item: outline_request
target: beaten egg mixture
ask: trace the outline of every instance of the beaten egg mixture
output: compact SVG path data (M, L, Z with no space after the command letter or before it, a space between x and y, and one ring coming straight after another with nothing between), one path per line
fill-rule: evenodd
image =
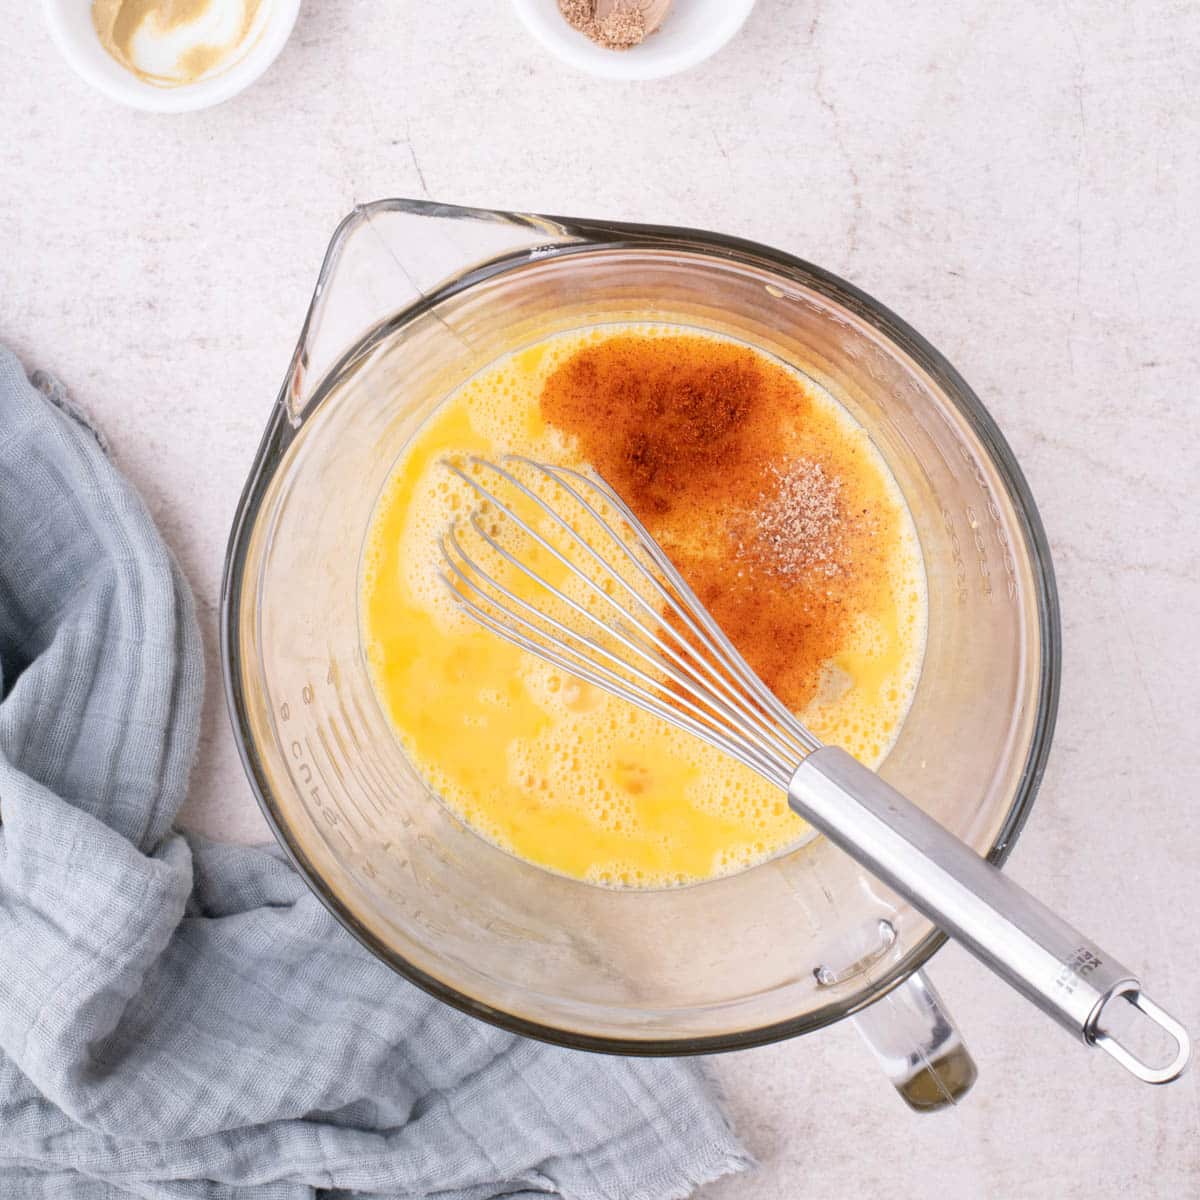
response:
M361 631L377 695L410 759L445 805L486 839L533 864L586 881L614 886L661 887L700 881L750 866L802 841L810 832L771 783L693 737L534 658L476 625L458 609L439 577L438 537L478 503L469 487L444 467L474 454L494 461L511 452L575 468L597 470L634 510L757 672L814 733L877 767L897 737L920 673L926 622L925 576L915 529L898 487L866 433L832 397L804 375L748 345L688 328L633 324L593 327L551 337L494 362L448 397L409 441L378 501L364 552L361 586Z

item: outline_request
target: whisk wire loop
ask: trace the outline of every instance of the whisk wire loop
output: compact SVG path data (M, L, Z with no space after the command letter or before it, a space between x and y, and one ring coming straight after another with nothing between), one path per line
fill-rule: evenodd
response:
M604 534L646 580L697 642L690 643L668 622L666 628L722 693L740 709L745 718L783 753L801 758L819 744L797 725L794 719L744 662L695 595L625 503L603 481L567 468L545 465L523 455L507 455L505 461L522 462L563 488L587 513ZM563 476L570 476L600 495L615 508L638 537L638 546L647 553L657 571L673 579L670 588L638 558L628 539L622 538L595 506ZM597 559L653 619L661 621L661 616L615 567L595 555ZM762 719L764 706L778 721L781 713L787 716L783 726ZM748 687L756 703L746 707L742 688ZM569 530L589 552L596 553L573 529ZM706 654L696 655L696 644L704 647ZM731 682L718 668L736 676ZM701 617L702 629L695 618Z
M661 702L650 693L621 679L613 673L567 657L537 641L525 637L512 627L497 620L469 600L459 602L481 624L509 642L522 648L567 672L610 693L624 697L672 725L705 741L742 762L770 782L786 790L789 775L767 758L750 751L711 725L696 720Z
M519 550L508 549L494 528L486 528L478 508L441 538L442 579L458 605L477 622L524 649L606 691L630 701L736 757L765 778L784 786L800 761L819 744L759 680L704 610L702 605L629 508L599 478L513 454L502 461L533 473L538 481L561 489L580 510L569 518L505 466L472 456L468 463L493 477L485 481L452 462L445 465L502 519L567 571L567 583L582 584L583 601L552 582ZM537 513L583 555L582 567L531 523ZM534 599L526 599L499 577L509 569L535 586ZM602 509L614 510L627 529L618 531ZM582 621L582 631L560 617L564 615ZM529 520L515 506L532 505ZM482 560L499 564L501 571L489 570ZM469 546L459 532L471 534Z
M713 723L719 729L732 720L743 737L762 752L793 768L810 748L765 718L763 697L746 694L744 683L723 677L713 664L724 665L725 654L715 652L686 610L670 592L687 586L668 562L668 589L628 547L627 543L594 506L549 467L514 455L508 461L521 461L567 491L586 511L605 539L623 550L640 583L650 583L698 640L690 643L629 581L628 572L616 567L565 517L505 468L478 458L469 460L492 473L530 502L588 556L603 580L617 584L641 611L632 611L581 569L491 489L451 463L449 469L558 562L593 595L616 614L620 623L614 626L552 584L520 558L507 550L483 527L477 512L469 520L479 539L517 571L608 637L616 637L626 648L723 719ZM456 540L456 550L490 586L498 584ZM633 534L646 546L651 544L649 536L631 513ZM766 696L770 695L744 664L744 669ZM519 599L507 590L504 597L512 604ZM539 608L535 614L544 619L547 614ZM566 632L560 622L555 624L560 634ZM632 669L623 658L618 665ZM593 483L584 476L576 476L583 482ZM663 634L679 648L669 645Z
M455 592L456 603L490 629L507 637L510 628L519 635L508 639L578 676L585 667L590 673L587 681L610 690L628 689L639 704L672 721L675 705L681 705L694 716L685 727L691 734L720 738L722 749L730 745L719 716L693 702L689 697L672 692L669 706L649 688L664 690L660 679L520 597L496 578L486 575L486 586L469 576L463 565L478 573L478 567L462 545L454 528L440 542L444 560L459 583L486 603L504 612L504 622L442 577ZM757 748L751 748L755 768L773 781L789 777L775 769L773 758ZM478 535L507 560L512 558L473 518L472 525ZM618 630L602 624L605 632L633 650L634 643ZM574 602L548 583L543 585L558 598L575 609ZM505 611L496 598L497 593L518 611ZM613 663L619 671L594 661L594 657ZM627 679L628 674L643 682L648 688ZM550 626L554 634L548 634L544 626ZM656 663L668 675L668 668ZM534 620L521 615L527 612Z
M564 467L549 468L534 463L557 478L563 474L572 476L596 491L615 507L637 536L639 545L649 556L657 569L672 581L672 587L684 601L683 606L655 579L655 585L678 616L686 622L694 634L753 696L756 702L779 722L778 731L787 735L799 757L820 748L821 742L798 722L796 718L748 665L693 591L629 507L604 480ZM638 563L630 548L598 514L597 519L632 560Z

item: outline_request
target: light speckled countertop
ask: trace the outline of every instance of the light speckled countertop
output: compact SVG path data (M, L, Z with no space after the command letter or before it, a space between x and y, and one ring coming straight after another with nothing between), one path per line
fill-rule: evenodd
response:
M1192 0L991 4L985 0L762 0L742 36L722 55L682 78L619 86L571 74L527 38L504 3L380 4L365 0L309 0L284 55L259 85L218 109L162 118L119 110L87 89L56 55L34 5L9 5L0 33L0 340L61 377L106 428L118 460L137 482L195 585L209 648L209 697L188 823L215 836L252 840L266 833L239 766L220 695L215 612L225 540L235 501L293 346L329 233L354 202L394 194L461 203L704 226L775 244L850 278L912 322L962 370L997 418L1029 476L1054 548L1065 624L1064 683L1056 744L1041 795L1009 870L1144 972L1156 995L1200 1031L1196 897L1200 842L1198 486L1200 482L1200 116L1200 6ZM982 1066L979 1085L961 1110L921 1120L904 1110L849 1027L718 1060L738 1127L763 1164L760 1173L708 1188L707 1200L937 1194L974 1197L1185 1196L1200 1193L1200 1070L1167 1089L1147 1090L1098 1053L1087 1054L953 947L936 957L933 973Z

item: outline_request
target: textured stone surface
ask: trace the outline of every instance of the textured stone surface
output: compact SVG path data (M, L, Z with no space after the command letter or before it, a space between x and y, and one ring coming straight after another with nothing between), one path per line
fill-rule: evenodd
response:
M1054 545L1065 621L1064 682L1059 731L1045 787L1010 870L1138 967L1176 1011L1195 1020L1200 1004L1194 900L1200 844L1197 666L1200 317L1200 130L1196 102L1200 9L1192 0L1157 3L761 0L743 35L719 57L682 78L620 86L572 75L527 38L504 3L409 4L308 0L293 39L272 71L250 91L211 112L166 118L123 111L87 89L56 55L34 5L10 5L0 31L0 339L62 377L108 431L118 460L139 484L196 587L209 649L209 695L189 823L216 835L251 840L266 833L242 777L220 699L214 612L227 527L334 225L355 201L388 195L706 226L776 244L850 278L902 314L950 356L991 408L1024 464ZM975 1093L959 1112L918 1120L901 1108L849 1028L720 1060L738 1126L764 1163L759 1176L713 1186L708 1200L891 1194L1026 1197L1193 1195L1200 1187L1198 1075L1164 1090L1145 1089L1097 1053L1088 1054L951 948L933 971L983 1067Z

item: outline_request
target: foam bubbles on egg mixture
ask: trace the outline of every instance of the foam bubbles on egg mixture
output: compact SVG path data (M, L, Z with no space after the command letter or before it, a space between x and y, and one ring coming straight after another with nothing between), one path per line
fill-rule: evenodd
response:
M780 790L707 744L503 642L460 612L439 577L438 539L454 520L462 521L479 506L479 496L441 465L448 458L468 469L471 454L494 460L510 452L579 469L587 466L579 436L547 421L543 395L550 379L560 380L581 353L600 354L614 338L682 347L689 338L706 354L741 344L697 331L650 324L596 327L556 336L497 361L461 386L424 423L401 455L377 506L364 554L361 583L362 625L373 682L407 755L444 803L477 832L502 848L539 866L608 887L671 887L745 869L811 836ZM899 733L920 672L927 613L925 579L916 533L896 483L864 431L839 404L805 377L755 352L770 367L775 395L796 395L798 418L786 413L780 443L803 462L820 455L826 471L847 463L846 499L869 497L871 511L850 530L875 557L870 587L805 690L797 713L821 739L840 744L871 767L880 764ZM720 549L727 532L717 509L689 523L651 529L674 556L677 548L703 571L740 572L744 566ZM511 532L485 511L481 518L501 541ZM816 603L820 595L811 588L795 592L797 605ZM846 590L852 580L831 574L827 586ZM871 522L886 534L884 546L871 541ZM583 592L562 575L573 595Z

